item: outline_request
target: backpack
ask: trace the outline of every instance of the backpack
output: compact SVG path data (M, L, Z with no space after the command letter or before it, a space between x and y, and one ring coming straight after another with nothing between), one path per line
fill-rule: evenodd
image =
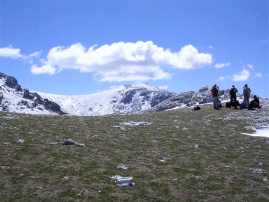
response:
M245 109L246 107L245 103L243 103L240 105L240 109Z

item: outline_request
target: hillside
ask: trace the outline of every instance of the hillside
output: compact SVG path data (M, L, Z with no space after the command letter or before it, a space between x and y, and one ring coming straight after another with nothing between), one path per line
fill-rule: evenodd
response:
M127 85L115 87L109 90L87 95L73 96L56 95L43 93L38 93L43 97L51 100L60 105L62 110L70 115L89 116L103 115L114 114L133 114L140 113L151 108L174 95L175 94L144 83L139 83L141 84Z
M140 113L151 108L174 95L173 93L154 87L144 83L139 84L119 86L102 92L87 95L71 96L50 94L38 92L32 92L27 89L22 89L18 83L16 78L6 75L0 72L0 111L14 112L18 113L35 114L47 114L56 115L63 114L83 116L89 116L113 114L131 114Z
M201 110L197 111L187 108L154 113L126 115L92 116L55 116L18 114L5 112L0 112L0 201L241 201L253 201L262 202L269 201L268 176L269 166L268 156L269 150L269 139L265 137L256 137L244 134L255 133L255 130L269 127L269 107L263 104L263 108L255 110L236 110L225 108L221 110L213 110L211 105L204 105ZM121 186L120 176L124 178L128 186ZM65 145L72 143L72 139L77 145Z

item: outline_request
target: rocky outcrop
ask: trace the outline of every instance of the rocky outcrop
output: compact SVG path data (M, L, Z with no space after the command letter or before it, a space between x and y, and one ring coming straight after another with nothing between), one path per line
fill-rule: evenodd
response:
M66 113L62 112L61 108L58 104L47 99L42 99L42 97L37 93L31 93L28 89L24 89L23 98L28 99L33 101L32 107L37 107L39 105L43 105L47 111L48 110L59 114L64 114ZM24 103L20 102L25 105L26 105L24 100ZM28 104L27 106L29 106Z
M30 93L28 89L24 89L23 98L28 99L32 99L35 97L32 95L30 95Z
M146 88L140 88L136 89L133 89L126 92L123 96L120 102L121 103L127 105L125 104L130 104L138 97L142 97L142 102L150 102L150 106L153 107L158 104L167 99L173 96L175 94L166 91L162 91L158 90L159 91L153 91L149 90Z
M21 91L22 90L20 85L18 83L16 78L11 76L7 76L6 79L5 85L9 87L14 88L18 91Z
M45 109L55 112L59 114L64 114L66 113L62 112L60 107L57 103L47 100L49 99L44 99L44 103Z
M171 108L186 106L190 107L191 106L213 102L213 99L211 93L211 89L210 89L206 86L201 88L197 91L196 92L192 91L180 93L169 98L160 103L149 110L147 111L154 112L159 111L163 111L169 109L173 109ZM230 98L229 89L225 89L227 90L219 90L219 99L222 100L226 100ZM238 94L238 98L240 98L243 96L240 94Z

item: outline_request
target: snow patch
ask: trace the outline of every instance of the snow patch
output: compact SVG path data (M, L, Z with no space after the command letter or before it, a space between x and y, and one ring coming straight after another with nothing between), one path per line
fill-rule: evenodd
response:
M248 127L248 129L251 129L256 131L256 132L252 134L246 133L242 133L245 135L260 137L268 137L269 139L269 124L267 123L260 123L262 124L258 124L257 126L252 127Z

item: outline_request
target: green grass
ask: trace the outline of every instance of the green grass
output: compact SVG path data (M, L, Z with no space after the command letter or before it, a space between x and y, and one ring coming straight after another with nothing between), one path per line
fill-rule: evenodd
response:
M164 112L134 115L114 115L99 117L43 116L7 113L0 112L0 201L269 201L269 194L268 183L262 179L269 178L268 172L269 168L269 146L267 138L247 136L241 133L254 132L245 128L258 123L253 119L245 119L249 117L268 116L269 112L268 108L251 111L246 110L238 111L231 109L213 110L211 105L204 105L200 111L194 111L190 109L182 109ZM135 185L128 187L119 187L110 176L119 175L125 177L132 176ZM112 126L118 126L122 123L131 121L142 122L150 122L152 125L125 126L125 131ZM60 142L70 138L85 145L85 147L68 146L60 144L49 144L55 142ZM116 168L119 164L123 164L129 168L125 170ZM16 142L21 138L25 141L22 145ZM263 169L262 173L253 172L254 169ZM87 194L82 194L83 189L89 190ZM268 118L260 121L269 123ZM7 119L8 115L17 119Z

